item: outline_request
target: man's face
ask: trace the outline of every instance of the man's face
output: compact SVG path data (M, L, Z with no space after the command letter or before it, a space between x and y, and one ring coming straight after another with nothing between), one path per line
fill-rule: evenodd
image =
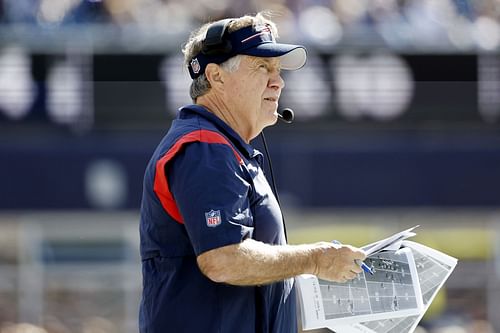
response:
M263 128L273 124L277 121L277 110L279 97L284 86L284 82L280 75L280 62L279 58L265 58L248 56L244 56L237 71L230 73L227 77L228 81L225 87L225 99L231 111L235 113L239 120L245 122L244 126L249 126L253 134L257 135Z

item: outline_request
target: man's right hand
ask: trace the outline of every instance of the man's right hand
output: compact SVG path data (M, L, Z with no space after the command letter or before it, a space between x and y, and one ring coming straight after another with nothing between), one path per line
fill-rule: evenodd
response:
M362 270L360 266L354 260L363 260L367 257L364 251L350 245L345 245L323 242L315 243L316 247L313 256L313 262L315 265L313 274L321 279L343 283L356 277Z

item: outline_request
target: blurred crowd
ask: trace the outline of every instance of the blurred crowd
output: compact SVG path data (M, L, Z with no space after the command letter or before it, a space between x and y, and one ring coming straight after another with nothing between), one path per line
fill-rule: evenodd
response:
M432 329L428 330L420 326L416 327L415 333L494 333L493 329L489 323L482 321L477 321L468 326L461 326L450 323L436 327ZM27 323L7 323L0 327L0 333L69 333L76 332L70 330L58 323L57 325L51 324L45 327L35 325ZM117 333L118 331L115 325L103 318L96 317L90 319L82 325L82 329L77 332L88 333ZM326 329L316 330L313 332L322 333L332 332Z
M79 325L79 329L75 330L68 327L55 317L51 317L47 319L45 324L41 326L28 323L14 323L6 322L2 324L0 322L0 333L71 333L75 332L88 333L116 333L119 331L116 325L109 320L101 317L91 317L87 318Z
M30 24L49 27L73 24L97 24L110 23L114 26L122 27L131 25L138 28L165 30L172 32L187 31L200 23L225 17L232 17L264 10L273 12L281 30L281 35L303 40L311 40L316 43L334 44L344 37L357 37L364 39L380 38L392 46L402 46L428 44L435 46L445 42L459 48L478 47L484 49L496 49L499 40L500 0L287 0L199 0L195 1L173 0L0 0L0 22L9 24L16 23Z

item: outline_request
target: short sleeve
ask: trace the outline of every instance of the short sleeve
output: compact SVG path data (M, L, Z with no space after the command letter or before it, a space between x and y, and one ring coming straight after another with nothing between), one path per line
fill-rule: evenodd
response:
M253 217L251 212L249 196L251 189L250 183L244 178L242 169L231 147L225 144L198 142L192 142L180 151L166 167L166 172L171 192L181 214L196 255L210 250L228 245L240 243L244 239L252 237L253 229Z

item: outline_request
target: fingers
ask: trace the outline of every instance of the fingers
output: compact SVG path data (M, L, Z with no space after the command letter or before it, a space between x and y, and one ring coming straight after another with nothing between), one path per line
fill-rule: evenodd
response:
M359 274L347 273L342 277L340 278L335 278L329 279L335 282L345 283L356 278L358 275Z
M362 260L366 259L366 254L363 250L357 249L353 252L353 256L355 260Z
M357 277L358 274L351 271L344 274L344 279L349 280L351 280Z
M353 273L358 274L362 273L363 270L362 269L356 262L355 264L351 270Z
M352 251L352 256L354 260L358 260L363 261L366 257L366 253L361 249L354 247L350 245L343 245L348 248Z
M356 260L363 260L367 257L364 251L355 247L348 245L343 245L335 244L335 245L323 250L318 261L318 269L317 276L322 279L343 283L356 278L358 274L362 273L362 269L356 262Z

